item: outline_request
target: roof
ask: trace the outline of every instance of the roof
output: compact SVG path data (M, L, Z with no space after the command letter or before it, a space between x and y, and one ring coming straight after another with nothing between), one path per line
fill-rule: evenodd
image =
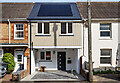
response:
M1 3L2 5L2 20L13 19L18 19L16 18L21 19L27 19L31 11L34 4L32 3Z
M91 8L92 18L120 18L120 2L91 2ZM82 17L83 18L87 18L87 3L85 2L78 2L76 3L80 13Z
M35 4L28 18L28 20L81 20L81 17L79 13L78 9L76 5L76 3L35 3Z

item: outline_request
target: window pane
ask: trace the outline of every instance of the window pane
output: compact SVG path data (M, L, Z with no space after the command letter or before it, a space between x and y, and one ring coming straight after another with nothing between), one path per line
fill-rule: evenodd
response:
M72 33L72 23L68 23L68 33Z
M100 59L100 63L105 64L111 64L111 57L101 57Z
M22 34L25 34L21 31L17 31L16 33L16 37L19 38L23 38L25 36Z
M44 23L44 34L49 34L49 23Z
M16 24L16 30L23 30L23 24Z
M61 34L66 34L66 23L61 23Z
M38 23L38 33L42 33L42 23Z
M101 31L100 34L100 36L110 36L110 31Z
M106 56L104 55L110 56L112 51L113 50L101 50L101 56Z
M22 55L17 55L17 59L19 63L20 62L22 61Z
M46 51L46 60L51 60L51 52L50 51Z
M100 24L100 30L110 30L110 24Z
M45 59L45 53L43 52L42 51L40 56L41 60Z

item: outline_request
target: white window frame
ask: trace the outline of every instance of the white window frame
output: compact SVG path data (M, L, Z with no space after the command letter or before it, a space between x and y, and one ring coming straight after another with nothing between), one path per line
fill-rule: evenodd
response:
M46 52L48 51L42 51L38 52L40 53L40 61L51 61L52 59L52 51L50 51L51 59L50 60L46 60ZM45 56L44 54L45 59L41 59L41 52L44 52Z
M2 57L0 57L0 58L2 62L3 53L3 49L0 49L2 52Z
M74 35L73 32L74 34L73 30L74 32L73 27L73 22L64 22L62 23L66 23L66 34L62 34L61 32L62 28L60 25L61 30L60 31L60 35ZM68 33L68 23L72 23L72 33Z
M110 57L111 58L111 61L112 61L112 49L100 49L100 58L102 57ZM111 55L108 56L105 55L105 56L101 56L101 50L111 50ZM112 62L110 64L107 64L107 63L100 63L101 66L111 66ZM100 59L101 60L101 59Z
M23 61L24 57L24 49L15 49L15 55L14 59L16 56L17 63L23 64L24 59ZM19 61L18 63L18 54L22 54L22 61Z
M107 39L105 38L109 39L112 38L112 29L111 31L112 27L111 29L111 23L100 23L100 27L99 28L100 32L98 33L100 33L99 36L100 38L104 38ZM109 24L110 26L110 30L100 30L101 24ZM108 31L110 32L110 36L101 36L101 32L105 32Z
M14 39L24 39L24 23L17 23L15 24L14 25ZM23 37L21 38L16 37L15 34L16 36L16 31L21 31L22 32L23 31ZM23 24L23 30L17 30L16 29L16 25L18 24Z
M44 34L44 23L46 22L42 22L42 33L38 33L38 25L40 22L38 22L37 25L36 29L37 27L36 31L36 35L46 35L47 36L48 35L49 37L50 33L50 23L48 22L46 23L49 23L49 34Z

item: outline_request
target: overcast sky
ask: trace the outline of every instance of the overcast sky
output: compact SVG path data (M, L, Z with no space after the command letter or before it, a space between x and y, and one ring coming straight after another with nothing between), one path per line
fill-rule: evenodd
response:
M79 2L77 1L81 2L79 1L83 2L86 2L88 0L0 0L2 2ZM120 0L90 0L93 1L97 1L95 2L99 1L106 2L116 1L120 1Z

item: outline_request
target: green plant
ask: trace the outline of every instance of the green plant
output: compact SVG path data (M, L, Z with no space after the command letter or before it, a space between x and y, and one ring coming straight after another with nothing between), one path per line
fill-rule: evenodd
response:
M2 60L3 62L8 64L7 74L8 73L9 73L13 71L15 66L14 56L10 53L5 53L3 56Z
M109 69L110 70L101 71L97 71L93 72L94 75L101 74L114 74L115 72Z

